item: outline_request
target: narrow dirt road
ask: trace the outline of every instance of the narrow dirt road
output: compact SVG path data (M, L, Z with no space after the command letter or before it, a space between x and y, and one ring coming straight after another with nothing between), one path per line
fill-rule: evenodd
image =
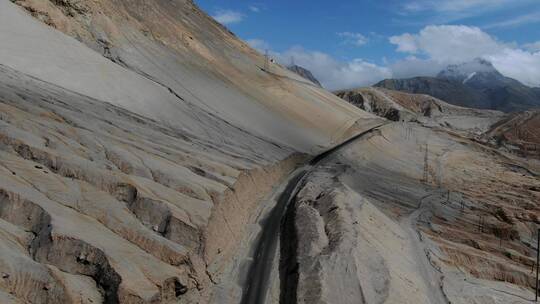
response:
M427 250L421 238L421 235L417 228L417 223L422 215L427 212L431 212L430 208L425 204L434 203L436 199L441 197L442 192L436 191L421 199L418 208L412 213L401 221L402 227L408 232L412 247L416 251L415 260L417 267L427 286L428 293L427 295L431 304L449 304L449 303L441 288L441 274L437 272L429 260ZM427 201L432 200L431 203Z
M291 199L295 195L297 188L301 181L308 171L302 170L290 180L285 189L278 198L277 204L268 217L264 220L262 234L258 240L251 267L249 269L246 290L243 295L241 304L246 304L265 303L273 261L277 249L278 241L278 236L280 228L281 220Z
M279 231L281 226L281 221L290 202L295 195L303 179L307 175L322 162L332 154L388 123L382 123L365 131L346 141L323 153L313 158L307 166L299 171L295 171L296 176L291 179L283 192L279 196L277 204L266 219L262 223L262 232L256 242L254 253L252 257L253 262L248 269L247 278L242 297L241 304L265 304L269 287L270 275L272 271L273 259L275 256L278 244Z

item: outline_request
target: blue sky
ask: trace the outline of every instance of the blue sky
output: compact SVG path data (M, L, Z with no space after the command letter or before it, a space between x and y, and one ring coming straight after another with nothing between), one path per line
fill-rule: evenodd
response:
M242 38L260 50L267 49L283 63L288 63L294 57L296 63L309 69L330 89L369 85L384 78L432 75L448 64L467 61L477 57L483 57L491 61L502 73L533 86L540 86L540 0L341 0L337 1L303 0L274 0L236 1L196 0L199 6Z

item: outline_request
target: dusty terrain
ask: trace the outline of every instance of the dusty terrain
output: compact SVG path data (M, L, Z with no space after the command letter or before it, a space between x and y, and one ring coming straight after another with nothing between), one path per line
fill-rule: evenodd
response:
M219 127L209 126L208 122L218 118L242 129L284 145L288 145L307 152L316 152L347 137L349 129L361 118L372 117L340 101L329 92L306 83L302 77L274 63L270 68L270 73L263 71L265 58L204 13L191 0L120 1L116 0L82 1L16 0L15 3L26 10L18 9L8 1L2 1L1 22L12 29L0 32L0 38L8 46L0 50L0 62L17 70L91 97L125 107L134 112L212 139L222 138ZM29 16L45 16L49 22L42 23Z
M215 285L227 268L264 199L311 153L322 151L381 120L342 102L330 93L310 85L291 72L275 64L271 74L260 69L263 58L202 12L191 1L68 1L0 1L0 108L0 272L0 296L2 300L17 303L209 303Z
M492 125L482 138L493 146L518 155L529 158L540 159L540 112L536 111L528 111L524 112L510 114L496 123Z
M288 230L290 239L296 240L293 246L296 258L286 262L284 276L297 284L284 303L528 303L534 296L534 275L532 269L535 258L534 242L539 212L536 202L540 194L538 178L515 164L512 160L462 137L428 129L411 123L397 123L385 126L347 147L320 167L305 180L289 212L292 228Z
M345 94L357 108L274 63L264 71L264 58L187 0L95 0L6 0L0 1L0 244L0 303L241 303L334 303L525 303L532 297L535 230L538 224L540 187L535 164L490 142L502 133L511 146L512 134L535 126L536 114L520 114L518 121L497 111L482 111L452 106L431 97L369 89ZM532 136L516 136L517 140L536 142Z

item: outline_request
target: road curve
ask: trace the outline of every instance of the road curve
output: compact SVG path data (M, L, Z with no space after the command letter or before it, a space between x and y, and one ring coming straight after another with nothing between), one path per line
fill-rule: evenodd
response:
M281 224L281 220L286 212L289 203L296 194L297 190L303 179L308 174L330 155L388 123L381 123L324 152L313 158L305 168L299 171L295 171L295 176L290 179L285 189L279 196L276 205L267 218L262 221L262 230L261 234L256 241L254 253L252 257L253 262L249 266L245 284L242 295L241 304L265 304L268 289L268 285L273 264L273 258L276 252Z

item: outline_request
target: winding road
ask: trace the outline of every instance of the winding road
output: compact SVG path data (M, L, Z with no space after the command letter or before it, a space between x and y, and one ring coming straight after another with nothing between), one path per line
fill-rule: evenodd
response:
M295 197L304 178L321 163L331 155L366 135L387 124L387 122L383 122L322 153L315 157L304 167L294 172L295 175L290 179L284 191L279 195L276 206L262 222L262 230L254 245L255 250L251 258L253 261L247 270L246 283L243 289L241 304L265 304L269 287L270 276L272 272L273 262L276 253L281 225L281 221L291 200Z

